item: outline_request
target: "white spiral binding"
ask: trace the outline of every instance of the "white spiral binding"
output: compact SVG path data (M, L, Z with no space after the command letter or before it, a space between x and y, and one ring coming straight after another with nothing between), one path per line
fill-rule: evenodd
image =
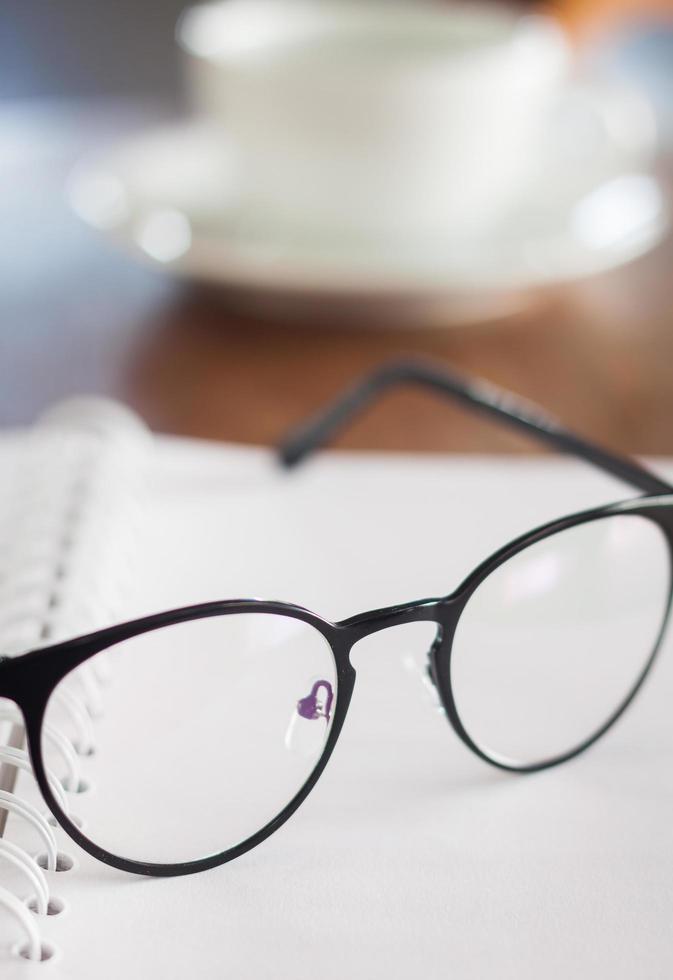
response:
M25 440L17 470L0 515L0 655L15 655L111 624L119 615L141 516L138 455L147 447L147 431L137 417L121 406L101 399L81 398L61 403L44 415ZM61 710L76 734L74 740L52 726L45 726L44 736L61 760L67 777L61 783L53 773L47 774L55 796L68 813L68 794L81 786L81 758L93 750L93 720L101 709L104 667L79 669L76 683L57 692ZM26 938L20 953L28 959L41 960L43 952L37 915L49 914L50 890L47 876L36 860L6 837L0 835L0 907L18 921ZM0 810L26 822L46 859L46 871L57 870L58 850L52 817L15 793L0 788ZM0 743L0 763L5 771L33 770L25 748ZM0 698L0 727L22 735L22 716L15 705ZM17 896L1 883L4 867L19 873L29 890L26 896Z

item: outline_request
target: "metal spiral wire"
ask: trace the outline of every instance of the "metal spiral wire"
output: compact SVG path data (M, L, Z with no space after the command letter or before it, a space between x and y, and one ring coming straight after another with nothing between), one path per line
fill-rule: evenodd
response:
M20 444L15 472L0 496L0 654L15 655L108 625L118 616L123 604L123 586L137 535L139 519L139 477L141 456L149 442L143 423L123 407L104 400L83 398L62 403L43 416ZM57 870L58 848L51 815L24 799L16 789L19 771L32 773L21 712L13 703L0 699L0 906L18 922L26 938L20 954L36 961L43 957L38 915L48 914L51 896L48 876L33 856L6 837L7 822L22 821L41 848L46 871ZM61 716L67 720L71 734L46 724L42 735L65 774L60 778L51 770L47 775L56 799L67 814L69 792L77 792L82 780L82 759L92 753L95 742L95 719L103 709L106 667L102 664L79 668L57 694ZM29 891L20 897L1 882L7 868L18 874Z

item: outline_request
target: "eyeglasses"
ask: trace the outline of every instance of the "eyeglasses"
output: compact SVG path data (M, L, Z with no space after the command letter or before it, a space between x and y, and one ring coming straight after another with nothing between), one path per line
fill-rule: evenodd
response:
M327 441L386 389L399 384L422 385L583 459L637 488L641 496L559 519L526 533L488 558L451 594L365 612L334 624L299 606L258 600L219 601L157 614L15 657L0 658L0 696L13 700L22 712L32 764L42 794L57 823L85 850L113 867L147 875L179 875L209 869L245 853L276 831L308 796L326 766L344 724L355 683L350 651L366 636L404 624L426 621L436 627L426 666L450 723L462 742L485 761L503 769L528 773L564 762L586 749L613 725L641 687L660 645L672 602L673 487L636 462L615 455L569 432L535 407L481 381L469 380L429 363L407 362L385 367L359 383L291 436L279 452L286 467L294 466ZM69 816L64 790L73 789L68 759L73 750L90 755L96 793L88 794L82 827ZM109 672L104 712L93 720L96 744L90 744L91 719L78 716L72 686L82 682L82 671Z

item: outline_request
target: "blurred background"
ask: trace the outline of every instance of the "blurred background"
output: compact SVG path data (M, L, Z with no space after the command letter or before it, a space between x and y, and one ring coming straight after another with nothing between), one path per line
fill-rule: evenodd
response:
M329 58L313 58L298 29L322 4L276 2L275 21L256 0L227 0L186 16L181 0L58 0L5 0L0 18L0 425L25 424L54 399L80 392L107 393L133 405L157 431L268 444L359 374L392 357L411 353L433 356L538 400L573 426L622 451L673 455L673 243L668 228L673 169L673 3L668 0L562 0L550 7L431 3L433 17L444 16L448 32L427 50L414 22L426 0L381 2L381 23L353 24L338 38L339 13L319 25ZM531 448L517 437L438 405L431 395L410 391L393 394L350 431L342 443L351 447L501 452ZM529 76L513 79L519 20L544 15L546 29L528 38ZM550 46L549 25L566 40L558 79L548 76ZM309 188L299 176L309 165L321 177ZM286 30L294 48L272 48ZM376 39L389 37L389 18L398 18L389 47ZM233 27L225 7L239 11ZM428 82L427 61L439 66Z

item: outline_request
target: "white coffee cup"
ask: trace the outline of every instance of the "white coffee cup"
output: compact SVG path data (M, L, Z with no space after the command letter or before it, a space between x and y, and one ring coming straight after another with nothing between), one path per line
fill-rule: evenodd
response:
M267 221L317 235L383 238L476 233L495 220L526 178L526 160L534 151L544 117L566 73L569 50L559 29L544 17L520 17L505 8L483 4L452 5L441 0L225 0L188 9L179 26L178 37L188 56L192 92L197 111L215 119L231 147L234 178L240 199Z

